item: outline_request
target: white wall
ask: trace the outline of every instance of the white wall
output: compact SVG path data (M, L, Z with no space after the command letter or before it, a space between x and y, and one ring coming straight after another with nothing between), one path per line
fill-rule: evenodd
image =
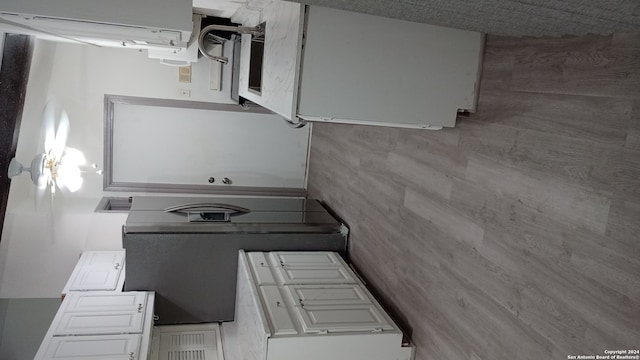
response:
M168 67L146 57L145 53L132 50L102 48L37 40L35 47L16 156L22 163L28 163L40 147L41 111L48 97L52 96L68 111L71 121L71 132L66 145L83 150L88 162L95 162L102 166L103 140L103 103L105 94L185 100L178 96L177 88L191 89L191 101L230 102L228 90L221 92L208 90L208 62L199 62L193 66L193 84L187 85L177 83L177 68ZM121 249L121 228L127 214L94 213L94 209L100 197L113 194L103 193L101 176L87 174L82 189L75 193L56 195L54 202L55 210L52 217L45 200L37 213L34 209L34 188L26 174L12 180L9 200L0 247L0 298L13 298L54 297L58 296L82 251L90 249ZM127 197L130 194L114 194Z

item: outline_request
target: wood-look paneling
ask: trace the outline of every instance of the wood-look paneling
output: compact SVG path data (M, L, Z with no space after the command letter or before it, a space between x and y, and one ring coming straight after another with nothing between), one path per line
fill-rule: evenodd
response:
M350 252L351 260L416 343L418 360L446 359L501 360L567 359L567 355L596 355L612 349L636 349L640 344L640 51L639 34L552 38L513 38L488 36L477 113L459 118L457 128L429 131L318 123L313 128L309 177L309 197L319 198L350 225Z

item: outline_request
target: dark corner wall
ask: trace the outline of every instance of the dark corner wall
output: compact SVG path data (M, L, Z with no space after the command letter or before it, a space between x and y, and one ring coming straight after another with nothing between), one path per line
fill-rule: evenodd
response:
M26 35L4 34L4 46L0 68L0 188L0 235L2 231L9 193L10 180L7 175L7 170L11 159L15 156L21 120L33 49L31 37Z

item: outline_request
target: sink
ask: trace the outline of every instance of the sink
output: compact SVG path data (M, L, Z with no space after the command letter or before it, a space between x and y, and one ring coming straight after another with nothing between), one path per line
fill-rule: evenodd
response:
M258 26L264 31L259 35L251 35L251 40L248 85L249 91L260 95L262 87L262 74L265 38L266 27L264 22Z

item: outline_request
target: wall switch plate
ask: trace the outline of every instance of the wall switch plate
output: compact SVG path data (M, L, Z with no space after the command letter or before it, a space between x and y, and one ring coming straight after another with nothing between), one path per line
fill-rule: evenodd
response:
M178 89L178 95L184 97L190 97L190 90L186 89Z

